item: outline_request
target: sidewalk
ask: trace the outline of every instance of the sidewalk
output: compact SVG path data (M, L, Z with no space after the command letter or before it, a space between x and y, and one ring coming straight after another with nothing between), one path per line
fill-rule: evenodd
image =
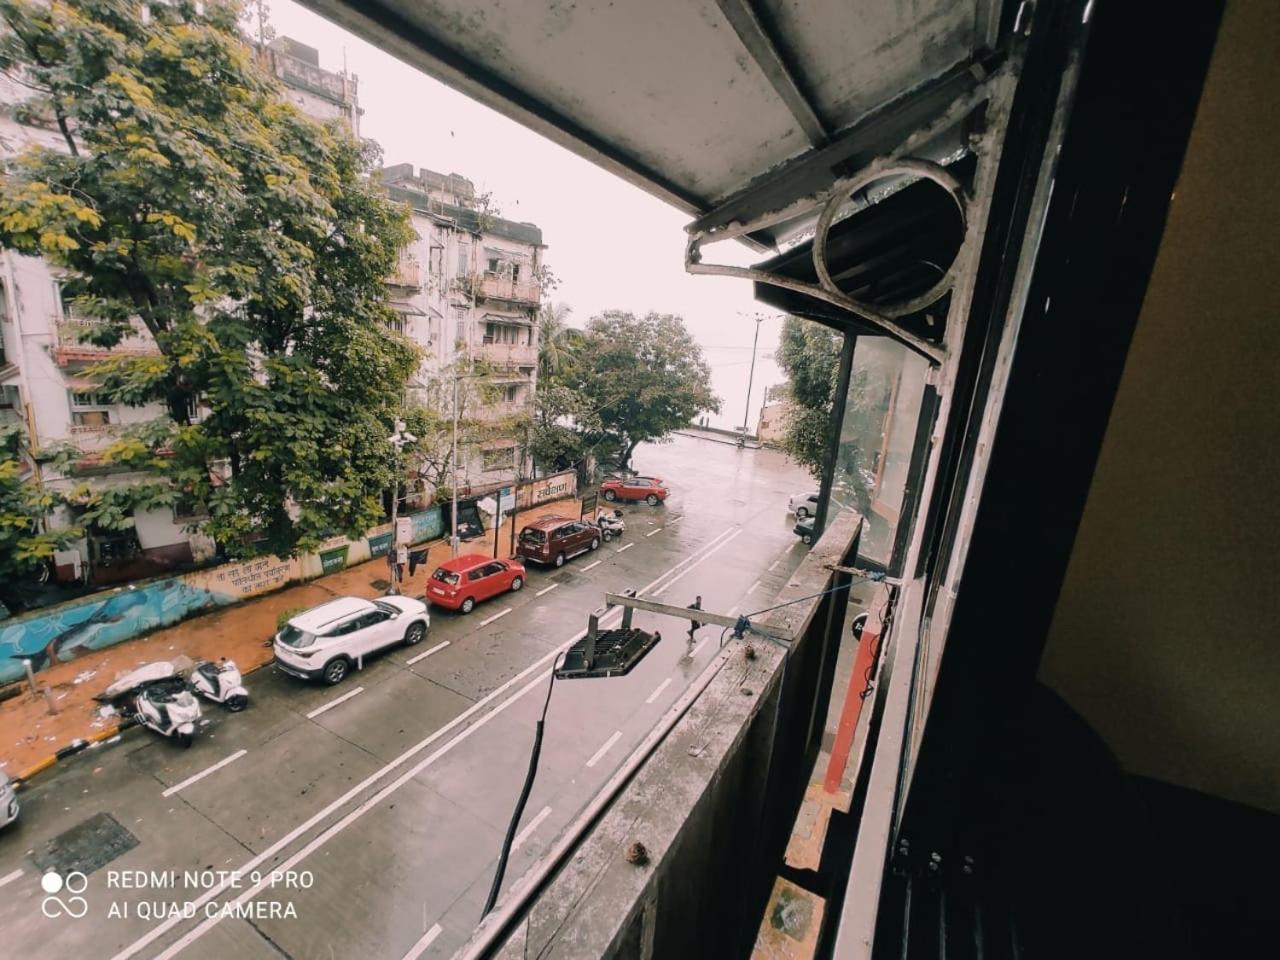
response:
M12 778L24 773L76 739L88 740L113 728L116 718L98 718L95 697L118 675L144 663L184 656L194 659L232 658L245 674L271 661L271 648L263 644L276 632L278 616L343 595L375 597L386 593L388 570L386 557L380 557L334 573L198 617L103 650L88 652L72 661L56 664L37 675L38 684L51 687L57 714L49 715L45 698L27 692L0 703L0 766ZM447 539L429 543L427 562L402 584L403 594L422 598L428 575L451 555ZM515 520L518 528L541 516L557 514L577 516L580 508L578 500L559 500L520 512ZM484 537L460 544L460 553L493 555L494 533L490 528ZM510 524L504 519L499 537L499 557L510 555Z

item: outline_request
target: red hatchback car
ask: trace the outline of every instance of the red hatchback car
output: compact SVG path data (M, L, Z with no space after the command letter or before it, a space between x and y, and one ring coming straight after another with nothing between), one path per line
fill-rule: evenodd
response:
M482 555L468 555L451 559L439 567L429 578L425 596L432 604L467 614L480 602L507 591L518 591L525 585L526 571L522 564L514 560L494 560Z
M632 501L643 500L652 506L667 499L669 492L661 478L638 476L630 478L609 478L600 485L600 492L606 501L628 500Z

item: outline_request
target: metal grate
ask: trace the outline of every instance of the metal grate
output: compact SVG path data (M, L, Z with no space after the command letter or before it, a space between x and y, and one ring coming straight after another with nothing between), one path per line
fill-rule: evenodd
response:
M42 872L52 870L62 873L77 871L88 875L137 846L139 841L131 832L119 824L111 814L103 812L95 815L48 841L32 855L33 861Z

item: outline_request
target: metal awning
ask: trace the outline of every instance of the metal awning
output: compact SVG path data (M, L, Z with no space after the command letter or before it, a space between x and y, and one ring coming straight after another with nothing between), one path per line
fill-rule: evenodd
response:
M406 316L429 316L426 312L414 305L406 301L390 299L386 303L396 312Z
M512 315L489 313L483 314L483 321L490 323L524 326L528 327L533 325L532 320L528 314Z

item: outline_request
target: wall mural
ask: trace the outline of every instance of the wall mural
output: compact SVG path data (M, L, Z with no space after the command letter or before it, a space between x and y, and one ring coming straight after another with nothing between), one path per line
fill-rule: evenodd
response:
M56 662L70 661L84 651L98 650L180 621L199 612L237 602L281 588L290 582L303 579L304 570L320 572L320 564L303 557L285 560L272 556L195 571L97 594L9 620L0 621L0 685L19 679L26 674L22 659L30 659L36 672ZM441 537L444 526L439 508L411 515L414 543ZM351 546L352 557L367 558L371 552L364 539Z

